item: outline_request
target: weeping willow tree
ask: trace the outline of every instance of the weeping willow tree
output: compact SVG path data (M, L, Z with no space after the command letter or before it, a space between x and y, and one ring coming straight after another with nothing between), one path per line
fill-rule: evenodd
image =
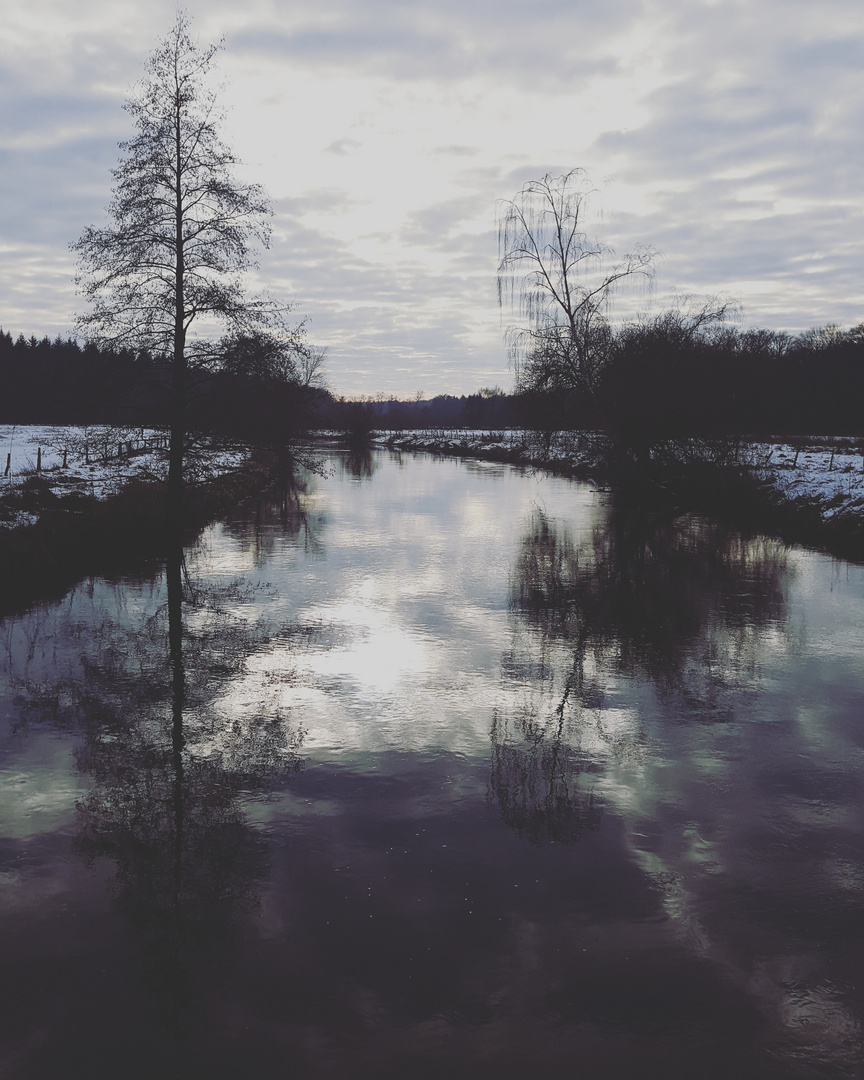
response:
M499 304L513 314L515 321L506 331L518 389L545 390L579 390L594 395L612 337L609 321L610 300L617 290L627 279L650 278L656 253L651 247L639 246L616 262L613 249L587 234L586 228L597 191L581 168L556 177L547 174L524 185L513 199L500 204L498 226L499 262L497 279Z

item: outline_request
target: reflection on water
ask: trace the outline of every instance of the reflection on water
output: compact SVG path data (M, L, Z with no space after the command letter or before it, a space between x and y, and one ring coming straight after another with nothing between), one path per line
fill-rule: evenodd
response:
M375 473L377 466L377 455L372 452L371 447L363 445L350 446L346 452L337 458L337 463L341 474L356 480L370 479Z
M594 1077L857 1077L861 1060L862 844L864 573L697 517L667 521L611 509L582 485L498 466L376 454L357 460L337 453L322 477L304 476L213 528L154 580L82 583L62 601L3 622L3 764L0 902L4 985L16 991L0 1021L0 1073L5 1076L512 1077L563 1069Z
M210 976L240 913L257 901L257 886L268 874L266 837L250 826L241 804L247 794L283 782L301 767L302 732L286 722L265 692L246 708L224 709L219 700L253 655L270 641L264 620L244 621L230 615L230 605L245 597L242 583L209 587L184 584L185 564L180 547L167 559L164 587L115 586L95 603L98 586L73 592L61 609L6 625L10 680L20 707L19 736L39 721L78 732L80 740L74 754L77 767L89 780L88 792L76 802L76 836L72 847L91 865L104 858L115 866L112 899L136 937L142 984L150 990L155 1024L173 1038L179 1066L183 1058L183 1037L193 1014L201 1011L201 980ZM285 493L272 504L284 528L289 522L297 533L302 523L298 513L285 515ZM26 650L16 638L24 633Z
M733 719L736 693L752 683L767 637L784 632L788 564L783 546L763 537L745 538L718 523L701 519L673 522L616 510L601 520L577 543L568 527L535 508L523 534L510 583L510 606L537 632L525 637L505 658L505 673L533 673L531 692L508 714L495 711L492 726L493 763L491 787L504 819L522 837L574 842L585 829L599 824L600 805L594 794L592 778L609 758L638 760L643 742L639 728L613 704L619 678L643 679L657 691L668 716L706 721Z
M503 820L520 836L535 842L549 840L570 843L577 841L585 828L598 828L600 821L600 807L583 773L587 773L590 782L590 762L583 753L581 733L574 725L566 724L562 713L544 719L535 709L525 708L506 720L495 712L491 729L492 757L490 789L496 800Z
M670 708L699 720L726 718L729 706L724 692L756 674L767 631L782 634L786 612L787 560L783 546L764 537L746 538L717 523L701 519L659 521L644 514L614 512L594 527L590 540L576 544L567 528L554 525L538 510L522 540L512 587L511 606L541 631L541 637L570 641L574 652L573 672L567 681L562 708L569 698L589 706L603 698L599 673L645 676L667 696Z
M240 625L227 616L217 600L200 596L184 620L180 551L167 564L167 601L141 626L131 631L108 625L94 652L83 655L81 684L63 690L86 721L85 739L77 755L78 766L93 780L89 793L78 805L80 834L77 847L87 859L108 858L116 864L115 901L139 938L145 978L164 1023L179 1037L186 1027L188 1010L197 1006L201 969L210 970L240 909L256 899L256 885L268 872L264 836L249 827L240 805L242 794L285 779L300 766L301 734L289 727L264 698L255 710L227 714L216 705L220 687L240 671L249 654L261 645L262 629Z

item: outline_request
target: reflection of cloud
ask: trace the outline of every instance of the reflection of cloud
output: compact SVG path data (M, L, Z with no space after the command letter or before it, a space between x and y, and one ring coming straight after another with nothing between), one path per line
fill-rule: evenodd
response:
M857 713L849 708L849 688L860 684L860 665L848 666L851 609L831 588L831 564L812 555L789 557L778 543L714 533L710 523L680 520L671 527L643 533L626 517L595 529L592 543L579 547L554 523L534 520L513 572L513 608L539 635L517 625L505 671L522 680L523 704L494 722L492 789L505 821L526 839L556 837L562 823L575 822L574 840L588 807L620 821L633 862L652 880L667 918L693 955L722 968L770 1020L781 1061L832 1067L852 1076L862 1050L861 1021L849 991L860 964L860 951L847 961L849 904L863 874L854 830L848 832L850 800L856 802L861 780L847 753L857 735ZM792 626L785 593L790 562L811 596L807 611L817 638L801 653L808 625ZM835 698L827 688L845 686Z
M310 668L323 680L346 681L357 688L362 696L392 693L408 679L416 678L431 665L422 639L391 621L392 614L374 606L374 600L370 593L375 584L369 578L357 591L354 600L311 610L309 614L313 619L317 616L347 630L344 647L320 653L308 661Z

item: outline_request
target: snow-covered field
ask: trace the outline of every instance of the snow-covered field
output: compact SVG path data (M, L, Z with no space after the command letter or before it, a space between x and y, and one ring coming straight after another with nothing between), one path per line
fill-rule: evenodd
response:
M11 494L21 489L31 477L39 475L57 495L79 493L101 499L116 493L128 481L136 478L165 480L167 473L167 441L164 433L142 428L17 425L0 425L0 496ZM193 478L203 480L238 469L249 453L241 448L218 448L210 446L191 451L187 458ZM11 527L35 521L34 513L19 510L0 522L0 527Z
M754 466L789 500L807 499L818 503L824 520L839 515L864 513L864 456L861 449L854 448L857 440L836 438L828 439L813 437L796 443L754 444L749 448Z

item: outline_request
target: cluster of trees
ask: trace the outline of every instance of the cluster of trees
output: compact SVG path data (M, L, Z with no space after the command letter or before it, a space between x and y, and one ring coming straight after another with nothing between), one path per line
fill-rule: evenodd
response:
M552 359L523 368L517 392L525 419L534 418L530 426L599 428L628 439L634 447L647 448L663 440L743 434L792 435L822 433L857 435L864 433L860 404L864 396L864 324L845 331L831 325L796 336L769 330L739 330L718 318L704 319L706 308L696 312L675 310L610 331L594 389L565 380Z
M864 324L845 330L830 325L797 335L762 329L741 330L723 320L728 309L723 304L683 307L616 328L607 327L602 350L595 350L592 388L573 376L567 356L543 345L520 360L516 387L511 394L495 387L466 396L441 395L427 400L370 399L350 402L321 399L320 425L332 428L482 428L523 427L539 430L591 429L625 437L632 447L643 451L665 440L736 435L864 434L860 403L864 398Z
M189 378L187 414L191 429L219 431L241 438L278 442L308 427L349 430L525 427L543 430L582 428L629 432L634 441L736 433L784 435L823 433L863 434L859 402L864 399L864 324L845 331L831 325L795 336L772 330L741 330L720 321L706 321L692 310L671 312L611 331L594 393L563 378L548 352L545 367L536 359L521 366L517 388L510 394L495 386L470 395L439 395L429 399L398 400L381 395L358 402L335 398L300 371L272 366L250 343L225 354L224 362ZM74 339L23 338L0 330L0 423L95 424L166 426L170 423L170 361L147 353L78 344Z
M127 351L102 350L94 344L81 345L73 339L24 337L21 333L15 341L10 333L0 329L0 379L4 388L0 400L0 423L118 423L126 412L158 417L155 402L147 401L145 396L135 397L133 388L139 383L138 370L150 367L150 358Z
M864 323L847 331L832 325L797 335L763 329L741 330L731 323L736 307L727 300L685 298L671 309L623 322L613 319L612 300L623 287L649 284L657 252L643 245L620 257L586 230L596 191L582 169L531 181L499 209L498 301L513 317L506 334L516 385L510 395L496 387L465 397L442 395L427 401L373 399L329 402L320 416L325 426L348 429L360 435L374 428L477 427L521 426L537 430L588 429L610 433L614 446L642 462L672 443L741 435L863 434L859 404L864 394Z
M622 287L650 280L657 252L641 246L617 260L609 247L590 237L584 226L595 190L581 169L564 175L528 182L513 199L502 204L499 225L499 301L514 317L506 333L525 420L532 426L602 428L627 440L637 454L664 440L747 432L804 433L809 431L861 433L862 423L859 405L864 384L864 324L847 331L831 326L796 336L768 330L741 331L728 323L734 306L725 300L684 301L674 309L619 325L611 318L612 299Z
M75 339L16 337L0 328L0 379L4 388L0 400L0 423L87 424L168 427L171 421L172 359L141 350L89 343L81 345ZM330 397L317 384L320 354L313 348L275 359L253 341L233 340L215 363L186 373L186 426L191 430L218 432L252 441L281 442L303 427L317 422L317 412Z
M459 396L442 394L425 401L420 395L411 400L401 400L395 397L378 396L352 400L330 398L322 401L318 416L322 427L358 432L380 429L394 430L434 428L496 428L519 425L518 415L513 407L514 399L498 387L480 389L476 394Z

